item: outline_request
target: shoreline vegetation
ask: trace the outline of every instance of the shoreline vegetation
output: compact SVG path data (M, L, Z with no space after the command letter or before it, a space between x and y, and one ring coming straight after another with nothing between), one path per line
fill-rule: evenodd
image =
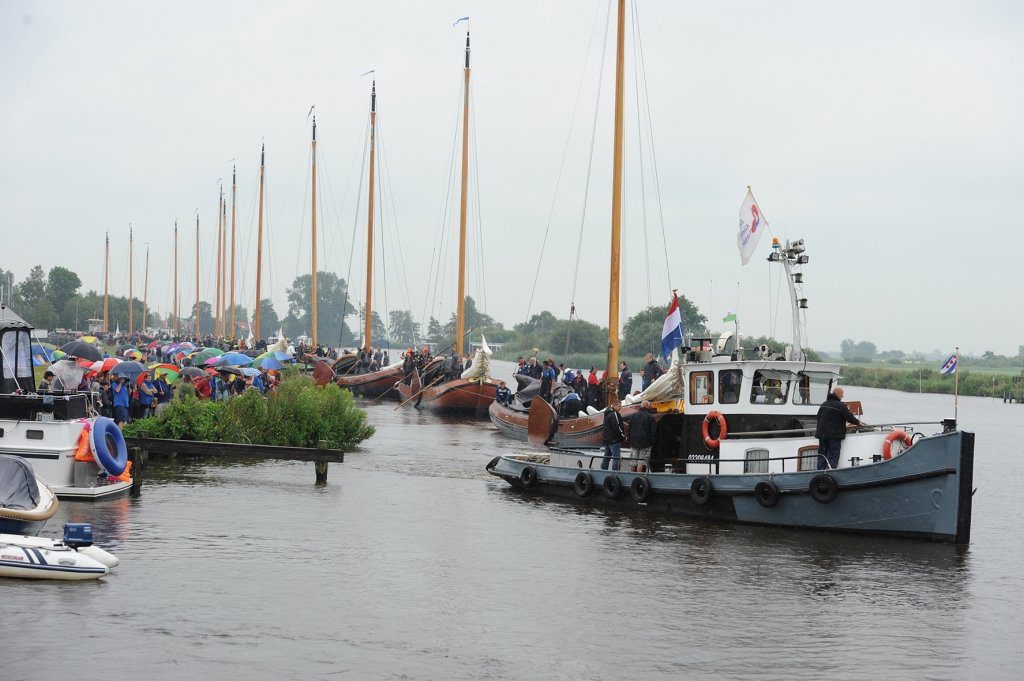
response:
M332 383L318 388L309 376L285 375L273 393L265 397L255 390L250 390L223 403L189 397L172 401L159 415L137 420L125 426L124 435L183 440L300 447L316 447L319 440L328 440L331 448L349 451L374 434L374 427L366 423L366 414L357 404L351 393Z
M843 385L896 390L906 392L944 394L954 394L955 376L941 374L938 370L930 368L909 367L905 368L884 368L844 364L842 371L842 381ZM1024 378L1020 375L989 372L966 371L961 369L959 373L959 395L1003 398L1006 393L1010 392L1019 399L1024 390Z

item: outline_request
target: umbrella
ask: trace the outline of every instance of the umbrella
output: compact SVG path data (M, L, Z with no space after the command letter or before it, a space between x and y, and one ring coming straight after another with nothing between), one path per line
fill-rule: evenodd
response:
M223 364L241 366L248 366L253 363L253 358L243 354L235 352L230 352L223 355L218 359L222 360Z
M241 374L248 377L252 377L257 375L261 372L257 369L249 367L240 369Z
M123 361L116 358L107 358L92 363L89 367L92 371L99 372L107 371L108 372L121 363Z
M157 377L164 376L169 384L175 383L178 379L180 370L177 366L168 364L155 364L150 367Z
M133 349L124 351L124 357L135 360L141 360L144 356L142 352L136 349Z
M98 340L95 336L89 335L84 335L86 336L81 336L79 340L85 343L94 343Z
M151 350L155 348L159 345L159 341L152 341L145 347L150 350Z
M50 353L51 358L54 360L60 359L66 356L65 352L61 350L55 350Z
M196 367L186 367L181 370L179 375L183 377L187 376L192 378L196 378L201 377L206 375L204 371Z
M70 342L61 347L61 350L68 355L96 361L102 360L102 356L99 350L94 346L80 340Z
M211 357L199 362L206 366L213 366L225 363L220 357ZM194 361L198 361L199 358L195 358Z
M236 367L222 367L218 369L218 372L223 373L235 375L242 375L244 370Z
M133 379L139 375L149 371L145 365L135 361L126 361L119 364L109 371L112 376L126 376Z
M287 362L294 361L294 358L290 355L284 352L274 351L268 351L258 356L257 359L259 360L267 358L272 358L280 362Z
M283 368L284 364L280 361L272 357L265 357L257 360L256 364L265 369L274 369L278 370Z
M218 348L208 347L210 348L205 348L201 351L201 355L202 354L210 356L220 356L226 353Z

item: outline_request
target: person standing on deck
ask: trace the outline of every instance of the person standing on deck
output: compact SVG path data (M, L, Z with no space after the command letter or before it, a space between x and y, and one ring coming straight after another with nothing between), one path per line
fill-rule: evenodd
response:
M610 461L612 471L620 470L621 444L625 439L623 420L620 413L620 404L614 400L605 412L603 421L602 436L605 452L601 466L601 470L608 470Z
M625 399L626 396L630 394L632 390L633 378L631 371L629 370L626 362L620 362L619 367L620 372L618 380L617 395L620 402Z
M541 374L541 379L540 398L550 404L552 401L552 391L554 383L556 379L556 371L552 368L550 360L543 361L543 368Z
M646 362L642 376L642 390L646 390L654 381L664 373L664 370L656 361L652 353L647 353L645 357Z
M843 387L836 387L828 396L817 412L817 423L815 435L819 441L817 469L821 470L838 468L842 443L845 438L847 423L858 425L864 425L851 412L843 401L844 391Z
M645 472L649 467L651 452L656 439L656 428L657 424L653 416L650 412L651 403L645 400L641 403L641 407L630 419L630 428L629 437L635 460L633 471Z

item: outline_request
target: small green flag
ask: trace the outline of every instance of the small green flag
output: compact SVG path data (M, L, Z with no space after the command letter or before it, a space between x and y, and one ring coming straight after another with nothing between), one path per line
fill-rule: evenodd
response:
M736 322L737 320L736 313L731 311L721 320L724 322Z

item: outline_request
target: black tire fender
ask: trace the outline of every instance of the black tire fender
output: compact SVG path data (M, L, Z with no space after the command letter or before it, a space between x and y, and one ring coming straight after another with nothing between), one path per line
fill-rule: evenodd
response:
M762 480L755 485L754 492L754 497L761 506L765 508L774 508L779 502L781 497L781 493L776 483L771 480Z
M622 486L621 481L618 476L612 474L605 477L603 483L605 494L608 499L616 499L620 495Z
M831 475L825 474L818 474L813 477L809 484L809 493L814 500L820 503L826 504L832 502L837 495L839 487L837 482Z
M533 487L537 480L537 474L536 469L532 466L527 465L521 470L519 477L520 482L524 489L529 489Z
M593 477L588 473L584 471L580 471L577 475L574 481L574 491L578 497L584 498L590 495L593 489Z
M691 498L694 503L701 506L705 505L711 500L714 490L713 484L708 476L695 478L691 484L690 489Z
M648 478L639 475L638 477L634 478L630 484L630 494L637 503L645 503L650 496L651 488Z

